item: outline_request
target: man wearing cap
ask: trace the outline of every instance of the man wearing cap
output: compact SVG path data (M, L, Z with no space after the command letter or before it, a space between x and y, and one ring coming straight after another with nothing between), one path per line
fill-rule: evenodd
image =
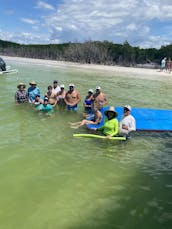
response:
M97 85L95 93L93 94L94 106L95 107L97 107L99 109L103 108L106 104L107 105L108 102L105 94L101 92L101 88L102 87L98 86Z
M32 81L28 84L30 84L30 88L29 86L28 91L29 103L31 103L35 100L35 96L38 95L40 95L40 91L38 87L37 88L37 83L34 81Z
M51 115L53 111L53 106L52 105L48 103L48 98L46 97L44 97L44 101L42 105L41 103L36 109L37 111L41 111L47 113L49 115Z
M26 85L23 83L19 83L17 86L18 89L15 94L15 100L16 104L19 104L28 102L28 98L27 91L25 89Z
M65 98L66 93L65 88L66 87L62 84L61 86L60 84L60 92L58 93L57 100L58 104L61 108L65 108L66 104L64 100Z
M52 93L57 96L59 93L61 89L60 88L58 85L58 81L56 80L53 81Z
M124 113L120 121L119 128L120 129L119 134L122 135L127 135L132 131L136 131L136 122L134 117L130 114L131 110L131 106L129 105L125 105L124 108Z
M67 105L67 109L70 110L77 111L77 110L78 106L77 108L79 102L81 101L81 97L79 92L76 90L75 90L74 86L75 88L74 84L69 84L69 89L65 96L65 99L64 100Z
M39 105L44 103L43 99L40 98L40 95L36 95L35 98L36 99L32 101L32 104L36 105L35 106L35 108L39 106Z

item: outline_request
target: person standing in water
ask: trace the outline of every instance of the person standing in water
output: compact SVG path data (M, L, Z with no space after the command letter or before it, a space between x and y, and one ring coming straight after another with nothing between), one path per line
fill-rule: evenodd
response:
M66 94L64 100L67 105L67 109L70 111L77 111L78 107L78 103L81 101L81 97L79 92L76 89L75 91L75 87L74 84L69 84L69 89Z
M28 84L30 84L30 88L29 86L28 91L29 103L32 103L35 99L36 95L40 95L40 90L37 86L37 83L34 81L32 81Z
M105 94L101 92L101 88L102 87L98 86L96 88L95 94L94 92L93 96L94 104L93 102L94 107L97 107L99 109L103 108L104 106L108 104L108 102Z
M28 95L26 89L25 91L26 85L23 83L19 83L17 87L18 89L15 94L15 100L16 104L18 104L27 103L28 101Z
M83 106L84 106L84 110L83 117L87 117L91 115L92 113L93 115L93 89L89 89L88 91L88 95L86 95Z

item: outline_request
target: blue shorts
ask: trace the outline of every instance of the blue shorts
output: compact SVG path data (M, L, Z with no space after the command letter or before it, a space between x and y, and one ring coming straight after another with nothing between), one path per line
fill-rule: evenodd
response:
M70 111L77 111L78 109L77 104L73 106L67 105L67 110Z

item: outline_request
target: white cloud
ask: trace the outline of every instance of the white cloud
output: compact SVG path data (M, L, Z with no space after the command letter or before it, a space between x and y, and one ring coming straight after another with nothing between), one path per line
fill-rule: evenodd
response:
M38 21L36 20L34 20L26 18L21 18L21 21L28 24L34 25L38 23Z
M47 40L47 36L49 36L49 40L61 43L65 42L84 41L91 39L92 40L107 40L112 41L115 43L122 43L126 40L132 45L144 47L159 47L165 44L171 43L171 30L166 28L172 28L172 0L100 0L96 1L90 0L64 0L58 3L58 7L56 8L52 5L48 3L48 0L44 1L38 0L36 8L47 10L46 12L41 10L37 11L41 14L39 15L40 21L34 20L34 18L30 19L28 17L20 19L25 23L32 25L32 28L36 31L43 29L48 31L45 37L45 43ZM34 38L30 36L31 42L34 42ZM35 42L37 42L39 38L35 37ZM158 26L158 23L164 26ZM29 35L26 40L29 41ZM42 41L43 37L41 37L40 42ZM164 37L164 32L167 33Z
M137 29L137 27L135 23L132 23L127 26L127 30L132 31L136 31Z
M37 4L36 8L50 10L55 10L55 8L51 5L47 3L42 1L38 1Z
M108 40L119 43L123 43L126 39L133 45L139 45L139 41L141 41L140 44L143 44L142 40L149 40L150 43L155 44L153 40L148 38L152 36L150 21L154 20L161 21L168 20L172 20L172 1L164 0L163 3L159 0L101 0L97 1L87 0L64 0L59 6L56 13L51 14L45 18L45 24L49 29L52 39L57 39L61 42L72 41L84 41L89 39L96 40ZM162 40L161 40L161 42L167 42Z
M21 44L37 44L35 43L40 44L40 43L44 44L49 43L52 41L47 37L49 36L38 35L40 34L27 33L29 32L16 33L2 32L0 28L0 39L4 40L11 41Z

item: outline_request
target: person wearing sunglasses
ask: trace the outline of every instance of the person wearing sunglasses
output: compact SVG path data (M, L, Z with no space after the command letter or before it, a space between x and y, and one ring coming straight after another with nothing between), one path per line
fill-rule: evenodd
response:
M67 106L67 110L70 111L77 111L78 107L78 103L81 101L81 97L79 92L75 89L75 85L71 83L70 85L69 83L69 89L66 94L64 100Z
M136 131L136 122L134 117L130 114L131 110L131 106L129 105L125 105L124 108L124 113L120 121L119 126L119 134L123 136L127 136L131 131Z

